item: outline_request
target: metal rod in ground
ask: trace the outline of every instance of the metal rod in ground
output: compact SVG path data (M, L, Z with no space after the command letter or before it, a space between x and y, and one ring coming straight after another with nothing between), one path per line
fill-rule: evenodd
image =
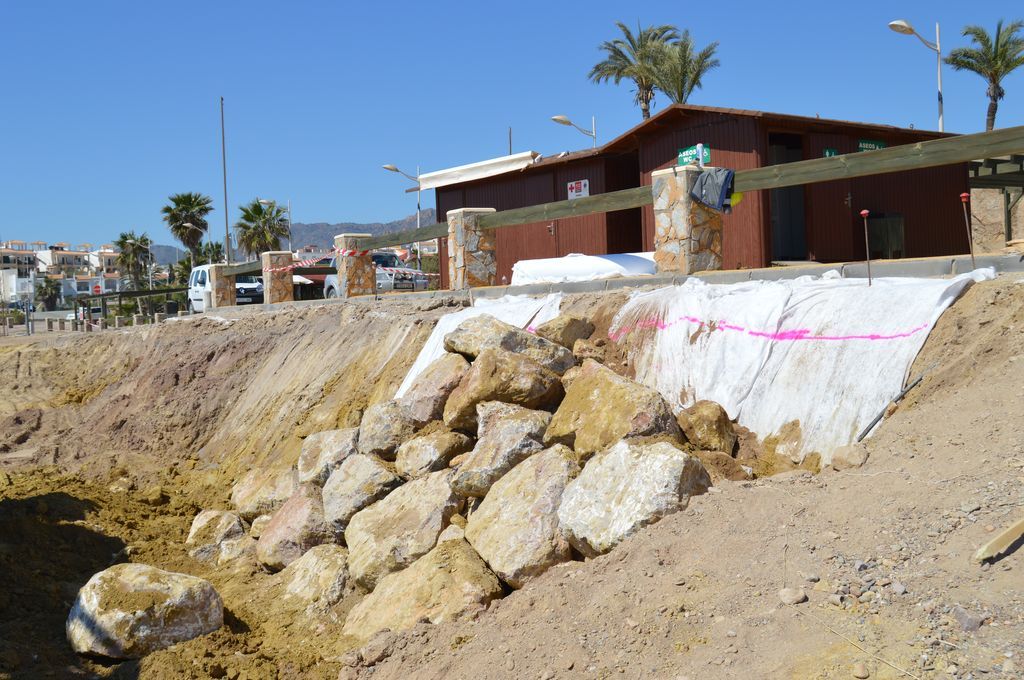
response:
M972 263L972 270L976 269L973 243L973 239L968 210L968 203L970 198L970 194L965 192L959 195L962 203L965 224Z
M865 253L869 288L872 282L871 271L871 263L869 243L868 232L868 217L871 211L867 210L863 210L859 213L863 217L864 227Z

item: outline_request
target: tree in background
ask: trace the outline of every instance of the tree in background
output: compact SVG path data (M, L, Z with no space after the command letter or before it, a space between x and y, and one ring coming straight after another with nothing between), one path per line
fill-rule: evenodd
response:
M208 264L213 264L225 261L223 244L220 242L207 242L202 245L197 263Z
M59 280L45 276L36 280L35 298L44 304L46 311L52 311L56 309L61 293L61 284Z
M142 290L146 267L149 263L149 254L150 240L147 234L137 235L134 231L122 232L114 243L119 252L118 263L120 270L126 274L133 290Z
M248 204L239 207L242 213L241 218L235 225L238 246L250 256L254 256L267 251L280 250L280 240L288 235L288 222L285 216L286 210L273 203L266 205L261 205L257 198Z
M677 41L663 44L661 50L654 63L653 80L656 88L662 92L675 104L685 104L693 91L702 87L702 77L721 64L714 56L719 43L714 41L696 53L694 42L687 29Z
M208 223L205 218L213 209L212 198L199 193L180 193L169 196L170 203L162 208L163 220L167 224L172 235L188 249L194 259L198 253L208 227ZM192 227L184 226L191 223Z
M997 24L994 39L980 26L971 25L963 28L963 35L971 38L975 46L954 49L944 60L956 70L965 70L973 72L985 79L989 101L986 118L986 131L991 131L994 127L998 104L1005 94L1000 82L1013 71L1024 64L1024 37L1017 34L1024 26L1024 21L1017 20L1004 27L1001 19Z
M670 25L652 26L641 29L639 25L635 35L623 22L615 22L623 37L602 43L599 48L607 54L606 58L594 66L589 73L589 79L596 83L611 81L618 85L623 79L632 81L635 87L635 103L639 105L645 120L650 117L650 110L654 95L656 66L664 51L665 45L679 37L676 28Z

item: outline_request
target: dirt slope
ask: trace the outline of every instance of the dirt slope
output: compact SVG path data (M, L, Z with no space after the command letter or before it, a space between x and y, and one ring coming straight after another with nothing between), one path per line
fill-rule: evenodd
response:
M984 569L969 560L977 546L1024 511L1024 285L1006 277L974 288L941 319L913 371L936 366L869 441L870 461L856 472L792 473L748 483L724 483L682 512L646 529L604 558L561 565L498 603L476 622L419 628L376 641L382 660L371 668L343 666L349 646L339 629L353 598L315 616L285 609L276 596L275 577L245 566L210 568L188 559L182 544L192 517L200 508L225 507L231 482L254 465L292 465L303 435L354 421L366 404L390 397L439 314L450 311L389 302L376 308L349 305L296 310L224 323L211 320L176 322L160 329L0 345L0 364L17 379L0 387L0 513L0 571L10 579L0 596L0 674L27 678L92 674L131 677L350 677L398 678L745 677L847 678L855 662L865 662L873 677L901 677L868 651L920 677L942 677L955 664L957 677L1017 677L1024 666L1024 550ZM209 577L222 595L229 613L227 629L132 663L107 666L74 657L63 638L63 622L76 589L94 572L125 558ZM603 328L623 297L573 297L567 305L594 313ZM884 600L837 607L827 601L836 590L865 588L870 580ZM811 601L794 607L780 606L776 592L784 585L805 586ZM966 632L952 611L958 605L985 620L978 632Z

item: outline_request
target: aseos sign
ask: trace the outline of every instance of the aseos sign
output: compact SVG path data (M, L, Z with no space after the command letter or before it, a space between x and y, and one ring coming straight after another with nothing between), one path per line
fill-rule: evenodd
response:
M568 199L575 199L589 196L589 180L585 179L568 182L567 187Z

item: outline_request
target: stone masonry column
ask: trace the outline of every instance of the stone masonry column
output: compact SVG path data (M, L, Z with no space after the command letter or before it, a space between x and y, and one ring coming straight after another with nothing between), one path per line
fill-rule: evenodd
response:
M211 265L209 272L210 277L212 308L234 306L236 303L236 296L235 277L226 275L225 273L227 265L222 264Z
M361 252L357 241L361 238L369 238L372 234L356 233L343 233L334 237L334 245L339 252L336 258L339 297L346 298L361 295L370 295L376 293L376 274L370 251L360 255L342 255L347 251Z
M657 272L677 272L688 275L701 271L721 270L722 266L722 214L705 206L691 197L690 193L701 171L696 165L673 167L652 172L653 203L655 222L655 249L654 258Z
M477 223L480 216L496 212L491 208L462 208L447 212L448 234L448 254L449 284L451 290L461 290L474 287L495 285L496 277L496 240L493 230L481 230Z
M293 279L292 270L278 271L270 271L270 270L291 265L293 261L292 253L288 251L269 251L261 254L264 286L264 303L272 303L294 301Z

